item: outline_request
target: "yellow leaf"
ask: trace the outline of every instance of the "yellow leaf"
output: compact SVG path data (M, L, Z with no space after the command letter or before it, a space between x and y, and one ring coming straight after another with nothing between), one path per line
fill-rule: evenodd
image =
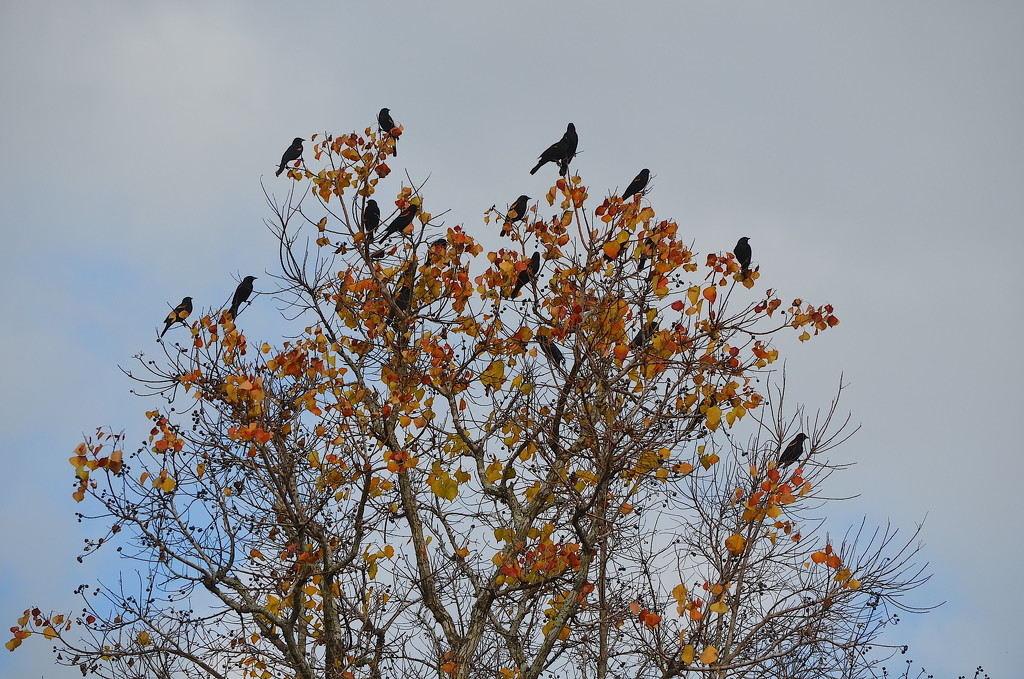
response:
M717 429L720 423L722 415L722 410L717 406L713 406L707 409L706 415L705 413L708 428L713 431Z
M725 540L725 545L730 554L735 556L740 554L745 550L746 540L743 536L737 533L730 536Z
M16 637L9 640L11 641L6 642L5 646L9 651L13 652L22 642L21 638Z
M709 665L718 660L718 651L714 646L708 645L702 653L699 659L702 664Z
M720 615L726 613L729 609L728 605L722 600L720 600L710 605L709 607L711 611Z
M143 631L138 634L137 639L138 643L143 646L148 646L152 644L151 637L147 631Z
M196 470L197 474L197 478L202 478L205 472L206 464L207 463L203 462L198 464Z
M383 552L385 557L389 559L393 558L394 552L394 548L390 545L385 545Z
M498 360L491 363L485 371L481 374L480 379L485 388L493 390L500 389L504 382L505 372L505 365L503 361Z
M48 625L44 629L42 632L43 636L48 640L50 640L56 637L57 633L53 627Z
M691 645L686 645L683 649L681 655L681 659L684 664L692 664L694 660L695 656L695 648Z

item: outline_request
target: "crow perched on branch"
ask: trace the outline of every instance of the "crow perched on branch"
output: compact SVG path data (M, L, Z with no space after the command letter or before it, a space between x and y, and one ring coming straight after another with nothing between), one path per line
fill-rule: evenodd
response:
M803 454L804 441L809 437L803 433L799 433L794 438L781 453L778 462L778 466L783 468L799 460Z
M278 170L275 172L275 176L279 176L284 170L288 164L302 157L303 149L303 138L295 138L292 143L284 153L281 160Z
M622 196L622 200L624 201L635 194L642 193L648 184L650 177L650 170L645 168L637 175L627 187Z
M165 327L159 336L162 338L172 325L178 321L185 325L185 321L192 312L193 308L192 299L190 296L186 296L179 305L176 306L167 316L165 320Z
M525 218L527 211L527 205L530 197L526 195L520 195L514 203L510 206L505 219L504 225L500 232L500 236L506 236L511 233L511 225L521 221Z
M532 256L526 268L520 272L514 285L511 295L514 298L518 296L522 288L530 281L535 279L540 267L540 261L541 257L538 250Z
M578 139L574 123L569 123L566 130L561 139L550 146L540 155L537 165L530 171L531 175L536 173L543 165L549 162L556 162L559 166L559 174L564 177L567 173L569 164L576 154Z
M249 299L253 291L253 281L257 278L253 276L246 276L237 287L233 295L231 306L228 312L233 320L236 318L239 311L239 307Z
M751 263L752 251L748 241L749 237L741 237L737 243L733 251L736 258L741 267L741 272L745 277L748 272Z
M372 242L374 233L379 225L381 216L380 209L377 203L374 199L367 200L362 214L361 225L365 236L368 243Z
M397 126L390 113L388 108L382 108L378 114L378 122L381 132L387 135L392 141L392 156L397 157L397 137L391 131Z

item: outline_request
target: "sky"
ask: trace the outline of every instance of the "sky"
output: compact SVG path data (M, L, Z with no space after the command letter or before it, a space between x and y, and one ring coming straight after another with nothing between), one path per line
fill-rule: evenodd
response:
M74 586L110 575L110 562L75 562L83 541L67 458L83 436L106 424L141 439L150 402L131 396L132 383L117 368L156 350L155 334L170 306L189 293L200 306L223 305L242 276L274 271L276 261L262 185L279 197L289 185L272 174L292 137L363 130L384 105L405 128L396 170L384 188L397 192L404 173L427 183L425 208L497 245L481 219L487 207L545 193L551 177L528 175L537 155L574 121L581 140L577 168L595 196L626 185L643 166L655 175L648 198L660 215L676 218L700 252L729 250L741 234L749 237L762 277L787 296L834 304L842 324L811 343L785 345L790 396L813 407L824 405L842 376L847 385L842 404L862 430L831 457L856 464L831 482L844 501L836 518L920 530L933 577L914 603L944 605L927 615L902 622L889 637L940 679L986 667L993 679L1018 676L1019 618L1024 596L1013 581L1024 557L1016 516L1023 465L1018 431L1022 308L1018 294L1024 206L1024 4L1018 2L878 1L453 2L95 2L11 0L0 5L0 226L2 233L0 369L0 620L14 621L27 606L75 609ZM0 676L56 678L78 676L77 670L53 667L46 644L33 638L13 654L0 650ZM281 331L280 314L271 300L247 309L250 336Z

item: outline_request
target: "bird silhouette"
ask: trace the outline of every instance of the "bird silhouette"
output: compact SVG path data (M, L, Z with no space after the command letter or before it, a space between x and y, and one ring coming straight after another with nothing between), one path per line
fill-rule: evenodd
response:
M781 453L778 462L778 467L785 467L794 462L798 461L803 454L804 441L809 437L803 433L799 433L794 438Z
M628 186L622 195L622 200L624 201L635 194L643 192L649 182L650 176L650 170L645 168L646 169L641 170Z
M550 146L539 156L538 162L530 172L531 175L536 173L543 165L549 162L558 163L560 176L565 176L568 171L568 165L577 153L578 138L574 124L569 122L566 131L560 139Z
M414 203L410 203L407 207L403 209L387 228L383 236L384 240L397 232L402 232L412 223L413 219L419 210L419 206Z
M396 126L395 122L392 117L388 108L382 108L378 114L378 122L381 132L389 137L392 141L391 149L392 151L392 156L397 157L397 137L392 134L392 131Z
M540 267L540 254L537 250L532 256L524 270L520 272L514 285L511 295L514 298L518 296L522 288L530 281L535 279Z
M738 241L733 251L735 256L741 267L741 272L745 277L748 272L751 263L752 251L748 241L749 237L741 237Z
M536 340L545 356L546 356L559 367L564 361L564 356L558 347L549 336L537 334Z
M176 306L167 316L165 320L165 327L159 336L162 338L172 325L178 321L185 325L185 321L191 313L193 309L192 298L189 296L185 296L179 305Z
M253 281L257 278L253 276L246 276L237 287L233 295L231 306L228 313L231 315L232 321L236 318L239 311L239 307L249 299L253 291Z
M377 203L374 199L367 200L362 214L361 225L366 239L368 243L372 242L374 233L379 225L381 216L380 209Z
M288 164L302 157L303 149L303 138L295 138L292 143L284 153L281 160L279 168L275 173L275 176L279 176Z
M499 234L505 237L511 233L511 225L521 221L525 218L527 211L527 205L530 197L526 195L520 195L514 203L510 206L505 219L504 225Z
M658 322L652 320L642 327L630 342L630 348L635 351L647 345L657 330L659 326Z

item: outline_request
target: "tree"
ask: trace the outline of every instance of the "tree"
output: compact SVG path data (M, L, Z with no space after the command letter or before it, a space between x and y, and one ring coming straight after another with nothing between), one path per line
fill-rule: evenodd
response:
M512 246L486 253L468 229L444 226L426 209L423 186L404 186L385 220L414 214L407 227L375 242L362 226L364 212L389 169L389 136L368 128L361 134L311 137L313 161L287 171L292 187L268 223L279 242L278 296L297 331L285 342L251 344L231 315L210 307L192 317L191 339L126 370L152 402L150 433L141 447L125 455L126 433L102 428L75 449L76 498L101 510L88 521L103 528L86 553L116 544L125 569L118 581L80 589L85 608L78 614L26 610L7 648L36 632L56 643L58 661L104 677L493 677L533 679L542 675L578 677L861 677L873 671L870 648L904 595L925 579L912 541L898 541L895 529L858 527L835 540L822 527L829 501L819 488L842 467L826 455L850 433L834 402L817 416L786 403L773 337L792 330L803 342L839 323L831 308L757 291L760 270L742 271L732 252L709 253L702 263L675 221L660 218L642 201L609 196L594 206L580 176L560 178L547 192L548 215L505 224L504 215L487 213L509 229ZM775 467L780 451L798 430L808 432L809 462L784 471ZM532 273L515 300L511 291L527 270Z

